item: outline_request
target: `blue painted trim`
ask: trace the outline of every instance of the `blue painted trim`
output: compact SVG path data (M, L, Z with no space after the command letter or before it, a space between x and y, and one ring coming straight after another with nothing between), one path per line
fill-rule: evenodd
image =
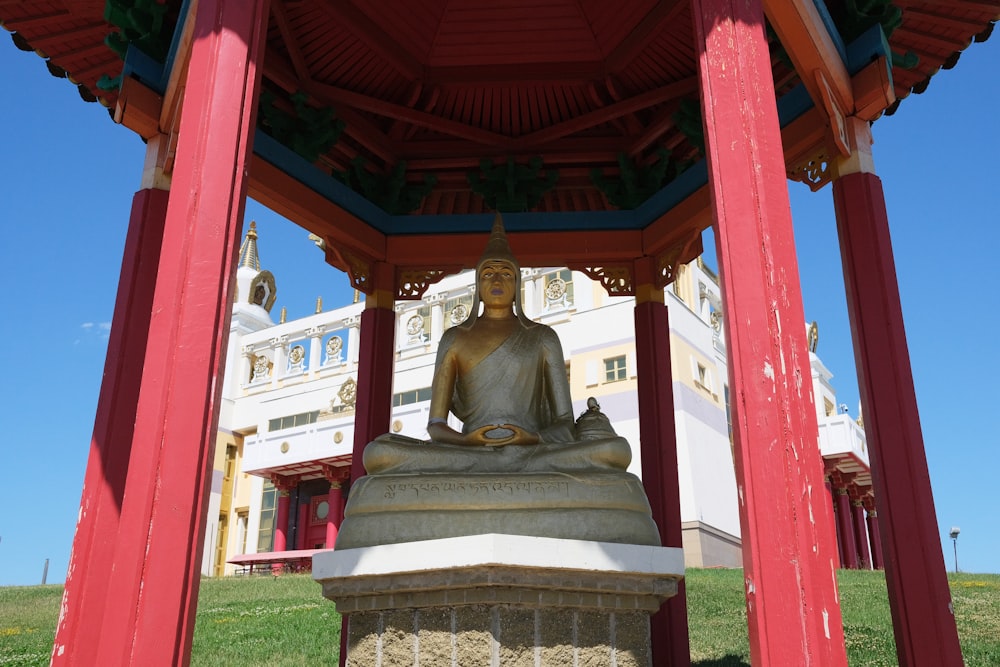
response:
M624 230L641 229L644 225L638 223L636 211L515 213L503 213L504 225L508 232ZM394 216L388 234L393 235L426 234L437 234L489 232L494 219L494 213L482 214Z
M390 215L331 176L325 174L259 129L255 136L254 150L258 155L330 201L364 221L383 234L392 235L481 233L490 231L494 214L432 215ZM703 158L636 209L623 211L529 213L504 213L505 225L509 231L520 232L538 231L609 230L641 230L669 211L708 182L707 163ZM888 43L880 26L874 26L846 47L827 10L824 0L813 0L850 73L854 74L881 55L890 56ZM777 100L779 123L782 129L815 106L804 85L800 84Z
M810 110L814 105L810 95L804 84L800 83L779 99L777 106L778 111L779 125L783 128Z
M451 234L489 232L494 214L426 215L390 215L333 177L324 173L270 136L258 129L255 134L254 153L327 199L386 235ZM505 227L511 232L584 230L593 231L641 230L669 211L708 182L707 163L703 158L634 210L584 212L504 213ZM813 104L804 86L799 85L777 101L780 126L786 126L811 108Z
M164 76L164 66L133 45L129 45L122 71L122 78L131 77L135 78L149 88L162 95L164 91L160 83Z
M183 0L179 13L178 21L173 34L170 47L163 68L161 77L157 91L163 94L166 90L173 69L180 43L181 37L184 31L185 23L189 20L193 21L194 19L190 10L191 6L191 0Z
M887 66L891 70L891 50L881 25L876 24L866 31L848 46L848 56L845 60L848 71L851 75L855 74L879 57L885 56L889 62Z
M368 223L380 232L386 233L391 225L390 215L330 175L323 172L258 128L254 137L254 153L338 206Z
M703 159L693 165L642 204L636 209L638 226L642 228L650 224L703 186L708 183L707 161Z
M825 0L814 0L814 4L826 29L830 36L841 58L842 62L847 63L848 59L848 51L842 38L827 8Z

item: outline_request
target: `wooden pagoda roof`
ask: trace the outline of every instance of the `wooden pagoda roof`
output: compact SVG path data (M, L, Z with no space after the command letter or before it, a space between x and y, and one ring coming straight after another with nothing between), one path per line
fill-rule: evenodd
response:
M599 248L607 260L654 254L710 223L696 107L693 126L684 117L698 101L697 58L689 3L682 0L506 0L485 4L446 0L360 2L356 0L271 0L263 80L266 102L262 102L250 188L253 197L349 252L328 251L331 263L348 269L353 257L414 265L405 248L419 247L426 265L468 260L482 241L428 256L429 244L413 244L404 236L454 234L489 229L489 186L502 198L513 180L528 184L522 210L551 213L540 224L527 216L505 215L512 231L614 230L563 248L562 263L571 264ZM129 51L125 62L104 43L109 33L124 31L106 20L104 0L0 1L0 19L19 47L43 57L51 73L78 85L82 98L109 106L115 118L146 137L171 132L169 110L185 54L184 16L196 0L126 0L120 4L163 8L161 34L150 36L158 58ZM910 93L922 93L939 69L952 67L971 41L987 39L1000 12L1000 0L896 0L900 20L889 26L888 51L918 58L913 67L892 64L888 114ZM771 35L772 65L790 177L810 180L803 168L829 152L829 115L812 103L817 94L801 81L778 36ZM846 61L860 59L857 70L879 55L879 45L852 50L852 37L833 28L835 45ZM827 25L851 26L843 0L827 0ZM403 185L416 193L410 203L384 195ZM289 118L298 119L298 129L282 136L277 125ZM640 193L620 197L630 177L638 180ZM672 162L663 175L654 171L666 154ZM107 80L121 75L125 84L119 89ZM471 182L487 183L487 194L471 186ZM826 182L813 174L814 188Z

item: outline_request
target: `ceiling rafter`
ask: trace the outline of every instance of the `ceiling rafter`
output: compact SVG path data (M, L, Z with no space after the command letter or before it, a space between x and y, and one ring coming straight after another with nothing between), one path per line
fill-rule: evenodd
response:
M334 105L344 105L385 117L401 120L446 134L489 146L509 149L512 143L511 139L499 134L401 105L371 97L335 86L318 82L312 82L309 87L309 93Z
M378 54L403 75L411 79L423 79L424 73L420 61L397 42L391 38L373 21L348 0L324 0L322 7L336 18L341 19L347 28L361 39L369 49Z
M582 131L631 113L687 95L698 90L698 77L689 78L666 85L592 111L578 115L562 122L521 137L517 141L517 146L522 149L540 144Z
M647 125L644 131L638 137L628 148L626 152L629 156L634 158L645 150L659 139L675 125L673 117L677 110L677 105L671 105L666 108L658 112L656 116Z
M424 82L434 84L466 84L479 86L533 83L559 83L574 85L602 79L607 71L605 65L602 61L553 62L520 63L516 66L502 65L435 66L426 68Z
M284 4L279 1L271 3L271 11L276 25L281 36L295 72L300 81L307 82L311 80L309 68L303 56L298 42L290 25Z
M608 56L605 61L608 71L617 72L629 65L635 58L639 56L660 33L663 29L687 4L681 0L667 0L657 3L643 18L630 33Z

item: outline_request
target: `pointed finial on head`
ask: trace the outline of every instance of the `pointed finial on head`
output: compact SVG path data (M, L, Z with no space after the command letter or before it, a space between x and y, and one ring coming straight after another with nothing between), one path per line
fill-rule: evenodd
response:
M477 265L477 269L482 266L485 262L490 260L507 262L511 264L515 267L520 267L510 248L506 235L501 215L497 211L489 239L483 254L480 259Z

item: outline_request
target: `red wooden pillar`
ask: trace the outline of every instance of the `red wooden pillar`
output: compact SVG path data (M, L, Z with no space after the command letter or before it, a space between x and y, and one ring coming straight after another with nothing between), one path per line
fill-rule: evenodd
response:
M278 552L287 550L287 538L290 513L290 490L279 488L277 492L277 504L275 521L273 546L272 551Z
M871 137L868 123L852 118L848 124L856 154L848 163L837 165L833 191L849 311L876 502L882 518L881 535L885 558L885 570L899 663L905 667L923 665L941 667L963 664L938 529L910 365L883 192L870 160Z
M374 289L366 297L366 307L361 316L359 348L358 385L356 404L354 442L351 469L351 480L357 479L365 474L362 459L364 447L376 437L389 431L390 424L394 359L395 314L394 307L394 271L392 265L376 262L374 269Z
M874 506L874 498L870 496L866 496L864 500L864 504L867 514L866 520L867 524L871 554L871 560L873 569L879 570L884 568L884 564L879 527L878 516Z
M672 388L668 310L663 300L663 291L649 282L642 285L643 276L637 275L638 290L634 312L638 393L638 405L640 420L640 450L643 484L651 506L652 516L658 527L662 545L670 547L683 547L682 538L674 402ZM690 656L685 588L682 581L677 595L669 599L651 619L651 635L653 664L677 667L690 665Z
M824 460L824 484L827 497L826 499L827 507L831 509L830 520L828 524L830 549L834 559L834 568L837 569L843 567L840 557L841 549L842 549L838 526L838 518L836 510L836 492L833 486L832 478L838 471L835 460Z
M82 665L97 664L95 636L107 601L104 595L111 573L115 543L113 536L117 533L134 431L134 420L150 323L156 273L158 269L168 197L165 190L143 189L134 196L108 347L77 526L66 579L52 657L53 665L75 664Z
M240 240L247 171L267 10L266 1L203 0L198 6L180 121L179 137L157 272L140 276L153 286L152 305L136 304L139 317L150 316L143 358L126 360L142 370L134 410L111 418L134 421L134 430L116 432L113 437L129 438L110 449L130 452L121 512L116 533L109 527L96 538L114 543L101 616L81 619L75 643L54 646L55 664L144 665L184 665L188 664L197 598L221 382L215 381L224 361L231 309L230 281ZM81 607L69 608L66 616L79 616Z
M852 505L853 525L856 544L859 556L859 568L864 569L871 569L871 556L868 544L869 544L865 520L865 510L860 500L852 500Z
M364 449L374 438L389 431L390 425L394 363L395 313L394 309L395 277L393 266L376 261L374 269L374 288L366 297L366 307L362 314L360 325L358 384L355 418L355 429L351 468L351 480L356 480L365 474L362 458ZM349 619L345 616L341 626L340 667L346 665L348 626Z
M307 536L310 516L309 513L309 503L303 502L300 493L299 500L297 522L295 526L295 548L301 550L307 548Z
M329 508L327 518L325 548L330 549L334 548L339 529L342 522L345 502L344 501L343 486L349 479L350 469L345 467L324 465L323 470L325 479L330 482L330 489L328 499Z
M837 526L839 538L841 567L848 569L857 569L858 565L854 526L849 493L847 486L850 480L844 480L843 476L835 475L834 478Z
M334 547L339 529L343 516L342 483L338 481L331 482L328 500L329 509L327 518L325 546L328 550Z
M805 330L777 112L761 0L692 0L715 232L725 313L731 395L735 414L734 435L751 658L754 665L845 665L846 656L829 527L830 510L825 499Z

